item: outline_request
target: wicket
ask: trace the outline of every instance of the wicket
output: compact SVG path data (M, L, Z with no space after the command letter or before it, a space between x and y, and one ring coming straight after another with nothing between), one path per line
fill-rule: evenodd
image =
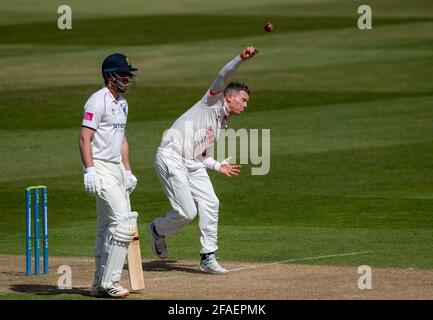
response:
M40 221L39 217L40 213L40 200L39 189L41 189L42 195L42 220L43 250L43 261L44 273L48 275L48 218L47 187L42 185L38 186L31 186L26 189L26 275L31 277L32 273L31 267L32 233L31 227L32 221L32 192L33 190L34 206L34 227L33 231L34 235L34 250L35 258L34 275L40 275L40 255L39 251L40 233Z

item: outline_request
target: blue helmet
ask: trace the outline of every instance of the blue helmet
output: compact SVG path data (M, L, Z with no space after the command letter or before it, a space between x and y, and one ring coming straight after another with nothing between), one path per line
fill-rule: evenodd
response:
M115 54L110 55L105 58L102 65L102 73L115 72L128 72L137 71L138 69L133 67L130 63L128 58L124 55L119 53L115 53Z
M131 72L139 70L131 65L128 58L124 55L119 53L115 53L106 57L103 62L101 69L105 84L111 83L120 93L126 92L128 88L130 83L133 85L135 84L134 76Z

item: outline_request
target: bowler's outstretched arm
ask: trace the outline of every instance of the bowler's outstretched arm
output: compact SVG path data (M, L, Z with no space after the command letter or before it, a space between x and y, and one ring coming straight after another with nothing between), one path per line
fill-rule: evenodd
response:
M210 90L210 95L215 95L219 94L223 91L226 80L236 71L242 62L247 60L253 57L258 51L255 47L247 47L237 56L225 65L219 72L216 78L212 84Z

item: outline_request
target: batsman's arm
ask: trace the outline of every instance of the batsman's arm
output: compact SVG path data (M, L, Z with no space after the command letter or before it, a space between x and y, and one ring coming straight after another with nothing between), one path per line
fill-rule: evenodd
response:
M124 166L127 171L131 171L131 166L129 160L129 147L128 142L126 136L124 136L121 148L121 154L122 162Z
M216 95L222 92L224 88L225 83L230 76L236 71L242 62L247 60L253 57L258 51L255 47L246 47L241 53L225 65L219 72L216 78L212 84L210 90L210 96Z
M128 180L126 188L129 193L132 193L135 188L137 185L137 179L132 172L131 166L129 160L129 145L126 136L124 136L121 148L121 156L122 162L125 168L125 173Z
M80 133L79 136L79 144L82 161L85 168L94 167L92 150L91 146L91 142L94 136L95 132L95 131L89 128L85 127L81 127Z

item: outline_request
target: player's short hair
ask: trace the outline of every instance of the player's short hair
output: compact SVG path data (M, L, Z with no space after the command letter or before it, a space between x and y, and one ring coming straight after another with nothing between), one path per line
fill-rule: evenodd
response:
M230 95L232 91L235 91L239 93L240 91L244 91L248 93L249 96L250 92L250 91L247 85L243 83L236 82L232 82L228 84L224 90L224 96Z

